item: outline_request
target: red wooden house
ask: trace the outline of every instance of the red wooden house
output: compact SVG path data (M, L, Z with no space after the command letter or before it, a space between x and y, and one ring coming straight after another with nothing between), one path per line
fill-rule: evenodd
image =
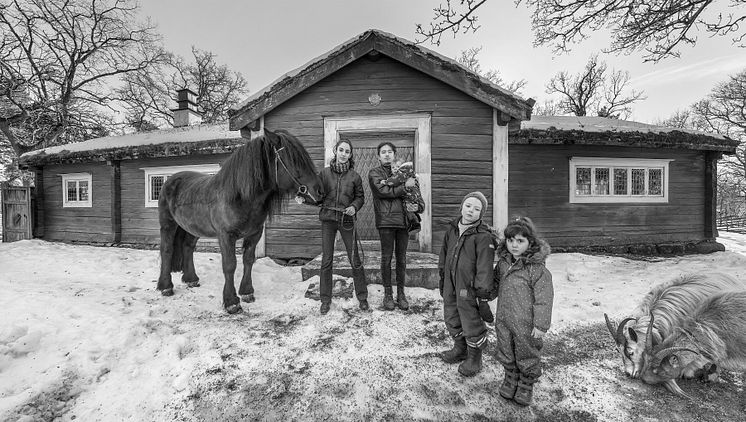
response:
M411 239L414 249L438 252L447 221L456 214L463 195L476 189L485 193L490 203L487 222L503 227L513 213L530 216L555 248L612 248L616 251L653 252L657 244L675 251L714 241L714 219L716 159L723 153L732 153L737 143L725 138L603 118L530 118L532 103L496 86L448 58L390 34L371 29L280 78L232 110L229 127L193 126L118 137L103 138L26 154L20 160L37 173L37 236L52 240L148 244L158 243L157 211L152 206L161 183L172 173L187 167L209 172L217 171L229 152L264 128L288 130L302 141L320 169L330 157L332 145L340 138L351 140L359 171L365 179L369 169L377 164L375 148L384 139L397 144L400 157L414 162L427 207L423 215L422 230ZM290 203L286 213L267 223L258 249L267 255L281 257L312 257L320 253L320 226L315 209ZM372 242L377 240L369 198L359 216L359 237ZM179 109L191 110L194 106L184 95Z

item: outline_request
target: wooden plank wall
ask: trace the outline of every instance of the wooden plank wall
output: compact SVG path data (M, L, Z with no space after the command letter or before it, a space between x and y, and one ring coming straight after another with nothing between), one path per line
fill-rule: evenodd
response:
M158 211L157 207L145 208L145 180L143 168L148 167L173 166L221 163L230 155L226 154L206 154L190 156L133 160L124 160L120 162L121 180L121 238L123 243L135 243L156 244L160 242ZM198 246L217 246L217 241L213 239L200 239Z
M703 240L705 235L704 220L705 192L704 187L705 164L703 153L695 151L636 148L559 145L510 145L509 150L509 208L510 216L525 215L533 219L541 233L553 246L582 246ZM674 159L670 164L669 203L631 204L569 204L569 158L573 156L629 157Z
M105 163L92 163L45 166L43 170L44 210L44 239L52 241L113 242L113 237L111 221L111 199L110 166ZM92 174L92 182L91 193L93 202L90 208L81 207L63 208L62 204L63 198L61 173L81 173L87 172Z
M362 58L341 69L283 104L265 116L265 127L272 129L285 129L300 139L308 150L319 169L323 166L323 117L378 115L400 113L432 113L433 252L439 252L447 222L457 214L462 197L470 191L481 190L492 202L492 109L463 93L388 57L381 56L377 61ZM290 202L284 215L278 216L266 228L266 250L268 255L284 257L312 257L321 253L320 226L316 210ZM381 97L381 103L375 107L368 102L368 97L375 93ZM368 175L361 175L366 182ZM491 212L487 221L491 223Z

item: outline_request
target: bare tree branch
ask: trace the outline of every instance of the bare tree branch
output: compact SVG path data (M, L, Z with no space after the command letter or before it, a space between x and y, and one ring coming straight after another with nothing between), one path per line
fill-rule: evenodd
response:
M56 1L32 0L0 0L0 47L0 95L7 106L0 116L0 129L18 154L27 150L86 138L100 132L98 128L85 129L88 123L105 124L111 119L100 119L102 111L111 104L109 81L122 75L145 69L162 59L164 54L154 26L148 22L138 23L137 16L138 6L134 0L78 0Z
M644 51L644 60L656 62L667 57L679 57L679 48L683 45L696 43L698 34L703 33L710 36L729 36L735 46L745 47L746 30L743 24L746 19L746 0L687 0L683 1L651 0L643 2L636 0L515 0L516 5L523 3L532 11L532 28L535 36L534 45L552 45L555 52L568 52L571 45L583 41L595 32L608 29L611 33L612 42L606 52L625 53L639 50ZM450 30L455 36L460 32L475 31L480 27L476 25L478 17L475 11L487 1L478 1L449 2L436 8L428 31L419 23L416 27L416 34L422 37L419 42L429 41L439 45L441 35ZM731 11L727 14L713 12L727 8Z
M230 107L240 102L247 92L245 80L241 73L231 71L227 66L218 64L214 53L200 50L193 46L192 51L194 63L188 63L183 58L171 55L168 60L147 71L131 73L125 77L125 85L118 90L119 98L125 104L127 124L139 130L150 129L172 124L173 118L171 110L176 89L189 88L197 93L199 107L203 113L202 122L207 123L221 122L227 120L227 112Z
M474 32L480 27L477 23L478 18L474 11L488 0L458 0L458 11L451 0L446 0L446 6L440 5L432 10L436 13L429 25L429 29L424 29L420 23L416 25L417 43L421 43L427 40L439 46L442 34L449 31L453 33L454 37L460 32L466 33L470 31Z
M607 76L607 66L605 62L601 61L594 55L590 59L581 73L573 75L566 71L561 71L551 78L546 87L546 94L559 94L561 98L557 106L561 112L582 116L593 114L603 117L626 118L631 112L631 106L634 102L646 99L642 92L633 91L625 96L625 91L629 82L629 74L625 72L612 70L611 74Z
M507 90L520 95L520 91L527 85L527 81L524 79L507 82L501 77L499 71L493 69L485 72L481 69L481 65L477 57L483 48L480 46L461 51L460 55L457 61L464 66L495 84Z

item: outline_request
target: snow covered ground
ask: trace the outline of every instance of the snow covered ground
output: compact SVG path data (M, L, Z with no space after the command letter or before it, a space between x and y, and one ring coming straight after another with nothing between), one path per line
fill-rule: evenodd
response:
M257 302L243 305L244 314L228 316L221 307L222 277L219 254L197 253L194 260L203 285L189 290L175 278L175 297L163 297L154 289L160 259L155 251L71 245L34 240L0 244L0 421L76 421L339 420L641 420L638 411L653 412L679 400L658 388L625 378L602 321L604 311L617 319L625 315L652 285L685 272L719 270L746 281L746 235L724 234L719 239L729 251L714 254L640 260L569 253L551 255L547 265L554 276L555 302L545 375L537 386L534 406L527 409L505 402L495 394L503 372L489 352L483 372L471 379L464 379L437 358L437 352L451 346L442 319L442 302L437 292L416 288L409 289L413 309L407 312L381 310L382 286L370 285L371 312L358 311L356 299L335 301L328 316L318 315L319 302L303 297L309 282L301 282L300 267L283 267L266 258L258 261L253 270ZM724 396L742 397L742 411L746 409L742 380L730 384L721 382ZM630 399L653 395L636 406L629 406ZM687 420L688 411L673 419Z

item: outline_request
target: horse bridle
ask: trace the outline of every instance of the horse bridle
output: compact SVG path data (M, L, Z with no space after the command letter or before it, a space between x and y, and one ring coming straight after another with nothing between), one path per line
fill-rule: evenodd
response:
M298 189L296 195L306 195L310 197L314 201L318 202L318 201L309 190L306 185L302 184L292 173L284 162L279 153L285 148L284 146L278 149L273 147L275 154L275 182L278 183L278 163L282 165L286 172L290 177L293 182L297 185Z

